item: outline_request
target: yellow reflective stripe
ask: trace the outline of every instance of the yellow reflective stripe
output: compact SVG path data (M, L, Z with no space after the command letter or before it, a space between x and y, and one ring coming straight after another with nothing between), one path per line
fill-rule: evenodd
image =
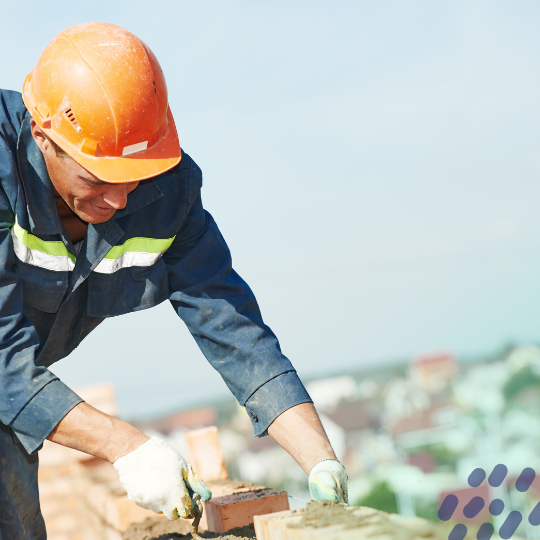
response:
M76 262L76 257L70 253L62 241L45 241L27 231L19 226L17 218L12 228L15 252L19 259L28 264L57 271L72 271ZM124 244L112 247L94 270L95 272L109 274L124 268L136 266L152 266L170 246L176 237L160 239L136 237L127 240Z
M161 253L168 249L174 240L175 237L164 239L159 239L139 237L135 237L128 240L123 244L119 246L114 246L105 256L106 259L118 259L127 252L154 253L154 254Z
M171 245L175 237L164 239L158 239L139 237L128 239L124 244L112 248L95 268L93 272L105 274L111 274L124 268L135 267L148 267L153 265Z
M17 219L17 217L12 229L20 243L27 247L28 249L38 251L54 257L69 257L75 264L76 260L76 257L68 251L66 247L62 241L45 241L30 233L21 227L19 226Z

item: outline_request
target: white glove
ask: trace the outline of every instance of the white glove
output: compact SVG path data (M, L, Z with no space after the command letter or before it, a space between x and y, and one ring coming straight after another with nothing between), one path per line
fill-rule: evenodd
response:
M348 489L347 482L348 478L345 468L339 461L333 460L323 460L313 467L309 476L309 488L312 499L316 501L327 500L348 504Z
M153 437L134 451L117 460L113 465L119 473L120 480L126 491L129 499L144 508L152 510L157 513L162 513L170 520L195 517L198 511L190 496L195 493L199 494L201 499L206 502L212 497L209 489L182 456L177 453L174 449L158 437Z

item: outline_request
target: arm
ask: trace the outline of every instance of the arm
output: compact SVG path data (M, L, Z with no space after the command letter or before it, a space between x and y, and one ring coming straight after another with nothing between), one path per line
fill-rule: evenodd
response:
M184 321L206 358L220 374L240 405L245 407L253 425L255 435L260 437L269 434L294 458L309 476L309 486L312 497L317 500L326 499L347 503L347 477L344 467L337 460L310 397L289 360L282 354L277 338L263 321L257 302L250 288L233 269L230 252L214 220L203 208L200 193L202 178L200 170L187 155L183 155L188 177L189 207L184 224L164 257L169 272L170 301L178 315Z
M49 435L47 439L58 444L78 450L113 463L141 446L150 439L150 438L126 422L108 415L83 402L77 405L63 418Z
M347 478L344 467L338 462L307 392L288 359L282 354L277 338L263 321L257 302L250 288L233 269L230 252L213 218L203 208L199 192L188 214L184 226L165 255L169 275L170 299L175 310L186 324L206 358L220 374L239 403L245 407L251 419L256 436L271 435L299 464L310 475L309 482L313 498L319 500L324 498L347 502L346 488ZM192 175L197 176L200 188L200 170L192 166Z
M293 407L281 414L268 428L268 432L299 464L309 476L308 480L310 493L313 499L318 501L327 500L348 504L348 478L345 468L337 459L315 409L313 405L308 403Z
M324 460L333 460L337 459L315 409L312 403L305 403L292 407L276 418L268 428L268 434L293 457L305 472L309 474L315 465Z
M186 461L173 448L157 437L150 438L126 422L107 415L85 403L80 403L65 416L47 438L51 441L95 456L111 462L119 473L120 479L130 499L140 506L165 515L168 519L189 518L195 517L198 504L189 494L197 493L203 501L208 501L211 497L211 492Z
M282 352L277 338L263 321L255 296L247 284L232 268L231 254L212 216L203 209L201 198L198 194L187 216L184 226L164 256L169 275L170 301L178 315L185 323L203 353L212 366L218 371L241 406L245 407L251 420L256 437L267 435L267 429L282 413L299 404L312 402L310 397L291 363Z

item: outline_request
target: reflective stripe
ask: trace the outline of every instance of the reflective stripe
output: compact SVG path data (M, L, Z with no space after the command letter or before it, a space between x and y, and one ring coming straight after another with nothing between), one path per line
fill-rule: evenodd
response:
M106 254L104 258L96 267L94 271L98 273L109 274L113 273L121 269L136 266L151 266L156 262L171 245L175 237L167 239L137 238L132 238L128 240L121 246L115 246Z
M75 268L76 257L70 253L62 241L45 241L32 234L20 227L16 219L12 229L12 236L15 254L24 263L54 271L71 271Z
M12 228L12 235L15 253L22 262L35 266L55 271L73 271L77 258L69 252L62 241L45 241L32 234L20 227L16 219L15 223ZM152 266L172 244L174 237L167 239L139 238L131 238L120 246L114 246L97 266L94 271L98 273L111 274L121 269L136 266Z

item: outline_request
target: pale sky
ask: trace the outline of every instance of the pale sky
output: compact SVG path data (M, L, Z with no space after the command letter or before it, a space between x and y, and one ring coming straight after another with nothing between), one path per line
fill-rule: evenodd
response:
M203 203L216 219L232 251L235 268L255 291L264 316L302 378L446 349L462 355L488 354L507 342L540 342L540 36L540 3L533 1L334 1L169 1L17 2L0 0L0 87L18 90L47 43L59 32L74 24L95 20L118 23L142 38L158 57L167 78L170 102L183 147L204 171ZM116 384L123 417L147 416L227 395L228 390L201 354L186 329L167 302L156 308L106 321L72 354L51 369L70 385L110 380Z

